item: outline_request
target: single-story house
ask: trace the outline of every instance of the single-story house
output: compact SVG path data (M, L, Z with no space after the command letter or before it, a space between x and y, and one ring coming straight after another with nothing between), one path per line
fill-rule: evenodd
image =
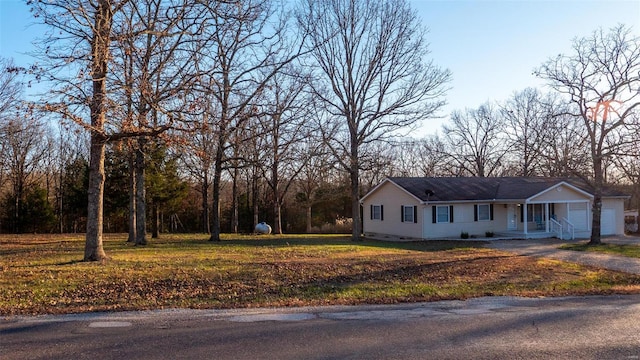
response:
M589 186L578 179L531 177L495 177L491 178L469 177L389 177L366 194L360 201L362 206L364 236L388 236L423 239L459 238L463 232L471 236L484 237L488 235L530 238L555 237L564 239L575 238L588 238L591 233L591 224L593 196ZM601 235L624 235L624 202L629 196L608 187L603 190Z

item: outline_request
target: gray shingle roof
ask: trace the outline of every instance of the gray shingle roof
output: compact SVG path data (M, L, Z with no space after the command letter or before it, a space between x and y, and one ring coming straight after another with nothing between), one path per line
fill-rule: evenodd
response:
M482 200L486 201L497 200L523 200L531 197L560 183L565 182L588 193L592 193L590 187L584 182L578 179L562 178L529 177L422 177L392 177L388 179L423 201L465 201ZM607 187L603 192L603 196L612 197L627 195Z

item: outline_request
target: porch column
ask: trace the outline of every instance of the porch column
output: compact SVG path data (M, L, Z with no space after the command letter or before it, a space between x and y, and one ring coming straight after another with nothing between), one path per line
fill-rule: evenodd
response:
M524 224L523 231L526 239L528 232L528 223L527 218L528 220L527 208L527 204L526 202L522 205L523 207L523 226Z
M548 202L546 202L545 205L545 232L547 232L547 234L550 230L550 219L551 219L549 211L550 207Z

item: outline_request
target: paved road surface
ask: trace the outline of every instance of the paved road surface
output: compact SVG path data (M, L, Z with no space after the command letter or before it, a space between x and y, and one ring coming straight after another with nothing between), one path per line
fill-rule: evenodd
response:
M640 359L640 295L529 299L508 297L490 297L470 300L381 306L196 311L186 310L32 317L13 317L0 320L0 358L5 360L22 359L561 359Z

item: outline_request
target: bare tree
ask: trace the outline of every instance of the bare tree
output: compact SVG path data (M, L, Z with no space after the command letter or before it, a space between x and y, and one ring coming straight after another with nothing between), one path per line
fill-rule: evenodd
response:
M265 136L269 145L268 154L265 158L266 162L263 167L264 177L272 191L274 216L273 229L274 234L282 234L282 208L287 193L297 176L302 170L307 157L301 156L299 144L303 138L308 137L309 133L304 121L307 113L302 101L303 97L303 92L308 80L303 76L292 69L289 72L275 75L265 91L264 119L267 130Z
M23 85L19 78L19 72L13 62L13 60L0 57L0 118L6 116L9 111L14 110L20 103L22 99Z
M124 110L131 102L120 102L115 95L133 83L125 75L125 69L116 67L114 46L137 36L151 35L151 42L158 38L183 38L189 35L199 36L199 27L204 25L196 15L202 13L193 9L188 9L189 16L182 16L182 9L200 4L178 0L170 2L163 13L167 19L179 19L179 26L168 34L154 33L159 29L146 22L143 9L150 9L160 5L160 1L98 0L89 2L81 0L54 0L50 1L29 1L36 18L51 29L39 43L38 55L42 61L39 76L52 85L43 105L45 109L61 114L64 119L79 125L90 133L88 203L87 226L84 261L97 261L106 259L102 243L103 221L105 145L110 141L116 141L129 137L143 138L156 136L170 128L176 119L176 114L167 111L184 97L176 96L175 87L177 77L183 80L185 74L180 62L172 61L170 67L175 72L164 76L150 76L144 81L139 82L137 124L131 119L131 109ZM161 99L153 95L159 92L150 91L150 81L160 81L157 86L174 89L171 93L163 91ZM146 119L150 106L155 111L165 115L166 122L160 123ZM141 21L132 26L128 26L131 12L139 12ZM140 67L152 70L156 64L142 62ZM148 47L144 46L139 49L144 53ZM135 92L129 89L128 93L131 97ZM189 45L197 42L184 40Z
M89 184L88 217L84 261L97 261L107 259L102 245L104 186L105 174L104 170L105 148L109 136L107 132L108 94L107 86L111 53L112 30L114 18L129 0L98 0L94 2L87 2L79 0L60 0L48 2L29 2L36 17L52 29L40 44L39 54L46 62L43 78L55 84L49 93L60 98L50 100L46 105L46 109L58 112L84 126L91 133ZM88 108L90 121L85 122L81 114L84 106ZM59 70L66 68L66 73Z
M630 144L624 150L622 154L614 158L616 169L623 175L623 183L630 184L632 189L632 197L630 203L630 207L636 209L640 208L640 141Z
M540 77L546 80L551 87L567 99L570 105L570 114L580 119L586 131L592 167L590 175L587 179L593 188L592 229L590 244L601 244L601 224L602 194L604 182L604 164L626 145L637 141L638 127L638 112L640 108L640 38L634 35L628 27L620 25L606 32L602 29L594 31L589 37L577 38L573 40L573 52L567 55L562 54L545 62L535 73Z
M198 191L201 195L201 224L200 231L206 234L210 234L210 214L209 210L210 206L209 195L211 188L211 173L213 165L213 156L216 145L216 137L212 130L208 125L209 121L205 119L200 128L188 133L183 133L185 140L178 143L182 153L180 160L182 167L197 184ZM202 116L206 116L210 111L204 111Z
M548 105L552 100L550 96L544 97L540 91L534 88L527 88L522 91L514 93L500 108L500 112L505 122L505 133L509 141L510 159L517 166L516 175L521 176L530 176L541 175L541 169L542 153L546 145L544 140L551 135L550 128L553 124L553 114L548 111L552 107Z
M7 138L9 130L6 126L15 116L22 99L23 84L19 80L19 74L12 60L0 57L0 195L3 189L5 170L8 164L6 145L8 147Z
M335 161L332 155L324 145L322 139L318 139L313 136L310 136L303 140L301 146L303 150L301 154L303 165L297 181L297 188L296 201L304 206L306 215L305 228L307 233L312 232L312 216L313 207L320 202L325 201L336 195L320 191L333 178L332 173L335 165Z
M375 141L377 142L363 144L360 148L360 194L366 194L371 189L382 181L393 172L394 166L394 159L395 151L388 141Z
M114 52L114 64L117 68L118 84L127 107L124 111L122 125L124 130L137 130L142 132L132 149L135 154L133 158L134 171L132 175L135 186L135 201L130 202L134 205L135 217L135 245L146 245L146 213L145 178L146 160L149 144L153 144L146 132L153 128L158 133L161 128L165 130L174 125L174 119L182 117L186 103L185 98L200 75L195 60L199 49L207 43L206 39L200 36L204 31L205 19L199 12L197 2L185 0L137 0L129 3L123 10L124 16L117 29L117 45Z
M435 176L443 176L447 174L445 170L448 162L448 158L445 149L445 144L440 136L437 134L435 135L429 136L422 140L419 144L418 150L419 154L418 168L420 169L420 176L432 177Z
M393 176L421 176L426 177L443 176L448 174L445 170L448 163L448 156L445 150L445 143L441 140L440 135L436 134L420 139L412 139L395 141L391 142L392 147L393 167Z
M337 131L324 131L334 137L330 143L334 153L350 177L353 222L352 239L359 240L361 233L359 197L360 193L361 147L365 144L377 141L399 130L407 128L419 120L431 117L445 104L442 98L451 74L424 60L428 54L428 48L425 38L425 30L407 1L347 0L307 0L299 12L298 18L299 26L311 35L310 44L318 78L313 87L314 95L322 101L324 109L338 125L331 126Z
M588 175L591 167L587 137L586 132L584 128L577 118L568 114L566 109L567 105L563 103L553 102L549 111L553 115L546 127L548 134L542 140L540 172L542 176L557 177L584 177Z
M47 145L46 136L47 129L43 121L35 116L32 112L19 108L15 110L14 117L5 118L6 122L0 122L0 127L4 134L2 149L2 155L5 159L6 167L8 171L7 177L11 185L11 207L12 213L10 217L13 223L13 232L18 233L23 232L21 217L23 204L28 187L37 183L42 173L40 164L47 153Z
M207 35L212 41L211 47L199 61L203 69L207 68L207 75L203 76L202 87L206 100L212 102L211 109L215 109L215 113L210 114L209 121L216 138L216 147L213 151L212 216L212 223L211 241L220 241L220 191L223 171L230 167L231 153L234 144L230 141L236 130L247 126L250 119L258 115L258 102L265 87L274 75L300 55L301 43L305 37L299 38L287 34L286 14L271 0L237 2L209 2L207 12L212 22Z
M482 177L497 176L503 166L502 162L509 150L503 137L504 123L500 115L490 103L482 104L478 109L468 109L464 112L455 111L451 116L450 124L443 125L449 157L453 162L460 173L455 175L462 175Z

